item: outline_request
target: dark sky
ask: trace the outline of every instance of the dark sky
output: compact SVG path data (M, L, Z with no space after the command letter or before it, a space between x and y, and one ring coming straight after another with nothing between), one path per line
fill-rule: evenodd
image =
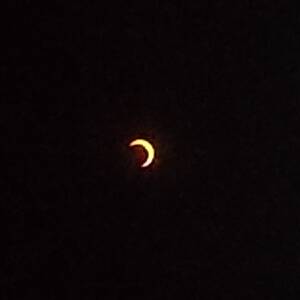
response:
M163 1L115 4L108 7L96 1L84 2L75 1L70 5L54 1L49 4L34 5L29 2L9 8L9 21L5 26L9 38L2 43L5 54L1 59L1 97L5 103L1 112L1 127L4 131L1 148L4 154L3 210L8 217L5 226L9 235L8 249L2 281L3 299L261 299L275 299L280 295L292 300L299 293L300 243L299 194L296 190L300 171L295 167L299 158L299 44L299 11L284 1L237 1L233 6L225 1L198 1L180 4ZM126 146L135 137L149 138L156 145L157 161L148 169L138 169L133 151Z

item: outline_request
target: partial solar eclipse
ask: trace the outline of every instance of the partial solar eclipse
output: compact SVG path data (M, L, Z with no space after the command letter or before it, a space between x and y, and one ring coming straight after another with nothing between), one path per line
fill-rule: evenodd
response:
M133 141L128 145L131 147L135 146L139 146L143 147L147 154L147 158L146 159L141 166L143 168L147 167L153 162L155 154L155 152L154 148L151 143L146 140L142 139L137 139Z

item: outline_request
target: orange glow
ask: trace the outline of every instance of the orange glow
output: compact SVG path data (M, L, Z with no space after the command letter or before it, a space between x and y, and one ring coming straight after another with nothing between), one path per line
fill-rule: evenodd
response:
M153 162L155 154L155 152L154 148L151 143L143 139L137 139L133 141L128 145L131 147L136 146L140 146L144 148L147 153L147 157L145 161L141 166L143 168L148 166Z

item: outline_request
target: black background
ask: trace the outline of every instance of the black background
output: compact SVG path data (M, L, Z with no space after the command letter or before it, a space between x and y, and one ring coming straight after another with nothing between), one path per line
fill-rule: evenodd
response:
M299 52L299 12L286 1L238 1L233 6L225 1L195 2L176 4L167 1L112 4L109 8L98 1L65 3L11 5L5 27L7 34L2 46L6 53L1 59L2 88L0 97L6 101L1 111L2 147L5 163L3 210L8 217L5 226L9 233L9 251L3 268L2 289L4 299L243 299L293 299L299 291L299 198L295 188L300 177L297 165L299 149ZM137 136L152 140L157 152L157 160L149 169L139 169L128 143Z

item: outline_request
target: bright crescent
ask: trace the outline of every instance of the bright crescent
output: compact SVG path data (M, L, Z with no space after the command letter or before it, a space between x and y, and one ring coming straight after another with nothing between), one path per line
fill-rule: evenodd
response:
M146 161L140 166L142 167L146 167L150 165L153 162L155 153L153 146L147 141L143 139L137 139L133 141L128 145L131 146L141 146L146 150L147 154L148 155Z

